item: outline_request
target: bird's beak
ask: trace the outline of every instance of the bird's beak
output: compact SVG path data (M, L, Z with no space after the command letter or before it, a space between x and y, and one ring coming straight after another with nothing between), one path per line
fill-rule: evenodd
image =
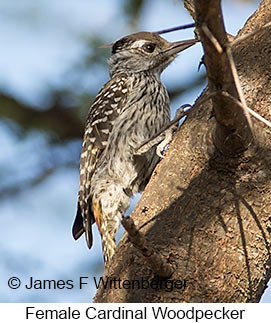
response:
M170 47L165 51L170 52L171 56L172 55L176 54L190 47L196 43L200 41L195 39L191 39L189 40L179 41L170 43Z

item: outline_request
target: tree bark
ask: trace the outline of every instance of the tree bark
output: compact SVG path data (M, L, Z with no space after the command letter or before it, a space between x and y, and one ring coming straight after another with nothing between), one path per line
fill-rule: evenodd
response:
M175 287L169 291L165 286L160 288L99 288L95 297L94 302L259 302L270 278L271 206L271 129L253 118L250 121L244 110L232 100L216 92L225 91L238 101L240 98L231 71L226 53L227 40L220 11L220 1L198 0L188 6L193 12L205 52L205 62L208 78L208 87L197 101L167 150L165 158L160 162L133 213L132 218L140 232L152 246L175 270L169 280L175 282L179 280L186 281L182 288ZM270 120L271 116L271 45L270 28L266 28L256 35L236 44L232 49L234 59L247 105L262 116ZM125 233L117 247L117 252L109 266L105 271L103 278L117 278L121 281L146 280L150 283L155 278L155 268L150 268L146 258L130 242L128 237ZM247 22L238 37L260 28L271 21L271 4L269 0L263 0L259 8ZM204 24L223 48L220 54L202 28Z

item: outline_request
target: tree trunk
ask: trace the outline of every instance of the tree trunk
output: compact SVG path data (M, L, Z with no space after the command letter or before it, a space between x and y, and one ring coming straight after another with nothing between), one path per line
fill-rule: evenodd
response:
M146 288L146 280L150 284L155 279L155 268L150 268L146 257L133 246L126 233L122 238L110 266L106 268L103 279L112 278L130 281L116 288L99 287L94 302L259 302L270 278L271 200L271 129L256 119L249 117L244 105L231 67L227 50L227 39L220 11L220 1L196 0L187 5L193 12L205 53L204 61L208 77L208 87L195 104L181 128L175 136L163 159L159 164L132 215L133 220L139 230L162 258L174 268L174 272L169 279L174 285L165 280ZM247 105L266 119L271 119L271 39L269 26L255 35L237 43L232 50L241 85ZM263 0L259 8L249 20L237 37L261 28L271 21L271 4L269 0ZM138 287L130 285L137 280L142 284ZM178 280L185 282L182 287Z

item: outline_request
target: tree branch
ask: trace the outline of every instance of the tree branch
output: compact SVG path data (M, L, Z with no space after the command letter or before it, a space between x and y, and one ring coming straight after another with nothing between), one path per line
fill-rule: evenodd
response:
M197 22L197 26L202 44L204 48L204 63L206 67L208 79L208 87L210 92L220 90L228 93L233 97L241 101L244 106L246 105L243 96L236 71L235 66L232 65L230 48L227 45L227 34L225 31L220 4L220 0L195 0L195 10ZM216 133L214 139L214 143L218 150L224 154L234 156L247 149L251 144L253 137L249 118L246 110L222 97L218 98L214 96L213 101L214 114L217 121Z
M83 133L83 123L77 116L73 109L67 108L61 104L57 98L52 104L51 107L45 110L31 108L8 95L0 92L0 118L7 119L12 121L25 131L34 130L46 131L61 140L81 138Z
M169 278L173 274L174 268L173 266L166 262L164 258L157 252L154 249L141 233L137 229L131 217L125 217L122 219L122 223L129 236L129 240L133 243L134 247L139 250L146 259L149 265L153 271L158 277L163 278Z
M38 175L35 176L35 178L31 178L21 181L16 181L14 185L4 186L0 187L0 200L5 198L9 198L14 196L15 195L25 191L31 189L40 184L50 176L59 170L59 169L64 168L78 167L78 163L71 161L69 161L64 163L41 169Z

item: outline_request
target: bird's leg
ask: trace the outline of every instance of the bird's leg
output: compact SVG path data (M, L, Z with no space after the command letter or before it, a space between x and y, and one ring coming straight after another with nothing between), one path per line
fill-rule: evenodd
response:
M176 126L174 125L164 131L164 138L162 142L161 141L159 145L157 145L156 149L156 153L160 158L164 158L163 153L167 145L172 141L173 135L176 131L178 127L178 125L176 122Z
M168 129L164 132L154 136L150 139L146 141L141 145L137 148L135 154L138 155L142 155L147 152L153 147L157 145L158 145L157 148L164 142L165 138L165 132L167 131L170 129ZM162 156L158 154L160 157Z
M188 104L186 104L177 109L174 119L167 125L161 129L158 133L148 140L146 141L138 147L136 151L136 155L141 155L145 153L150 150L150 149L156 145L157 145L156 149L156 153L159 157L163 158L162 152L163 152L165 148L171 141L178 128L178 123L180 119L187 115L187 112L183 110L185 109L183 108L190 107L192 106Z

